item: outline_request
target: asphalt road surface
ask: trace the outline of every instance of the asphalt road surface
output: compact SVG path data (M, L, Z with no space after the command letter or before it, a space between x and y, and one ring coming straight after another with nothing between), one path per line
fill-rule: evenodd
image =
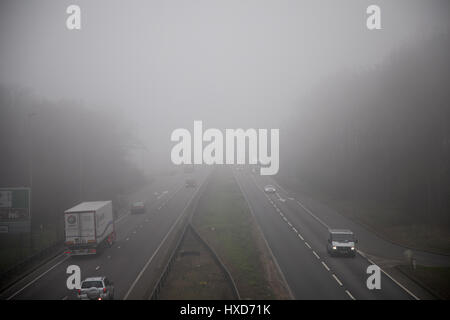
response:
M147 214L126 214L116 219L116 228L117 240L111 248L106 248L101 254L94 256L70 257L61 254L21 280L0 294L0 299L75 299L73 290L67 289L66 282L69 275L65 273L69 265L78 265L81 269L81 279L92 276L107 276L114 282L115 292L115 299L123 299L148 260L155 252L164 238L183 211L197 190L207 177L208 170L200 169L191 174L181 173L157 177L155 181L132 196L132 201L148 201ZM185 180L188 176L196 178L197 188L185 187Z
M359 241L358 246L361 242L372 241L369 246L381 250L389 249L391 255L396 255L400 249L389 243L384 243L366 230L358 228L341 219L339 215L333 216L326 212L321 215L319 206L314 207L314 211L304 204L303 200L288 194L269 177L256 175L244 170L234 170L235 177L260 227L285 279L295 299L417 299L415 295L386 273L381 272L381 289L375 289L369 290L366 283L369 276L366 269L374 263L361 251L355 258L345 257L331 257L327 254L326 243L328 236L328 228L349 228L355 231ZM273 194L266 194L263 187L269 184L276 186L277 192Z
M233 170L234 175L264 236L294 299L417 299L415 295L386 273L381 272L381 290L368 290L366 283L368 276L367 267L374 264L369 257L384 257L388 259L402 259L405 248L396 245L384 240L328 208L304 196L287 192L270 177L255 175L246 170ZM132 215L128 213L118 218L116 222L117 242L97 256L77 257L67 257L61 254L1 293L0 299L75 299L73 291L67 289L66 284L67 277L66 270L69 265L75 264L81 267L82 277L106 275L114 282L115 292L115 299L123 299L149 259L153 255L208 175L210 169L202 169L190 174L181 173L159 177L151 184L132 196L132 201L148 201L148 213ZM354 231L359 241L358 246L359 250L356 258L329 257L326 251L326 241L328 234L328 228L348 228ZM448 265L450 258L417 251L415 254L418 264ZM185 188L185 181L188 176L194 176L198 184L197 188ZM266 184L273 184L278 191L273 194L266 194L263 189Z

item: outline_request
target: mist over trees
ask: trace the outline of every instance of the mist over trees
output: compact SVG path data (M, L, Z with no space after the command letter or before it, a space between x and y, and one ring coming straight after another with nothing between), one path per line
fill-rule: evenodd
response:
M118 205L120 201L119 196L132 191L144 182L144 177L127 158L127 152L134 139L132 127L125 114L116 108L96 108L89 109L81 103L68 101L48 101L25 89L2 86L0 90L0 178L0 187L32 186L32 225L53 224L61 217L64 210L81 201L98 200L112 200Z
M342 72L324 82L313 92L301 102L302 106L291 114L289 124L280 137L287 137L281 143L281 174L291 180L301 181L308 188L336 199L354 200L370 203L377 203L400 209L413 221L442 223L449 224L450 200L450 91L448 86L450 82L450 38L448 33L413 44L403 46L381 64L370 69L356 72Z

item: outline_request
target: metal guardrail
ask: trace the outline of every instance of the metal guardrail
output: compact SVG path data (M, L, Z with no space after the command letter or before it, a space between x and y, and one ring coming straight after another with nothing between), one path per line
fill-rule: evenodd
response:
M241 300L241 298L235 282L226 266L221 260L217 254L212 248L200 235L190 222L185 227L182 236L179 240L168 261L150 296L150 300L158 300L160 293L165 281L169 274L175 261L181 245L185 237L188 230L190 230L195 237L204 245L213 257L216 263L225 275L225 276L231 287L234 295L237 300Z
M185 223L182 227L182 231L181 235L176 242L176 244L171 251L166 263L162 269L162 271L151 292L147 297L151 300L157 300L160 294L162 286L163 286L166 279L171 270L180 247L186 235L188 228L191 230L194 235L207 249L210 252L217 264L224 273L227 280L230 284L232 288L234 296L239 300L241 299L240 295L235 282L226 266L221 260L217 254L207 242L200 236L191 223L193 215L194 215L202 192L199 192L195 197L193 202L189 205L188 212ZM201 187L202 189L206 188L209 181L209 175L208 177Z
M231 285L233 292L234 295L236 299L241 300L241 297L235 282L230 272L226 266L222 261L219 256L214 250L208 243L207 241L203 239L193 225L190 222L189 226L193 233L200 242L206 247L213 257L216 262L222 270L222 271L225 275L227 280Z

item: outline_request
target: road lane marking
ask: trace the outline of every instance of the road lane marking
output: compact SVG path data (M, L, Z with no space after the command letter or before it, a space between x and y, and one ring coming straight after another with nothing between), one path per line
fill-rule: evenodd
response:
M332 274L333 277L340 286L343 286L342 282L339 280L335 274Z
M391 275L381 268L379 269L390 279L412 297L416 300L420 300L420 299L404 286L392 277ZM301 201L296 200L296 203L300 206L315 219L323 226L328 229L330 229L330 227L310 210L300 202ZM358 253L370 263L376 265L376 264L363 253L361 251L357 250ZM279 184L274 181L274 184L282 190L287 194L288 194ZM346 290L347 294L354 300L356 299ZM257 185L258 189L259 187L254 179L254 183ZM327 265L322 262L325 266ZM325 268L329 269L328 267Z
M353 300L356 300L352 294L347 290L345 290L345 291L349 297Z
M299 201L297 199L296 203L300 206L315 219L321 224L328 229L330 229L331 228L318 217L313 213Z
M298 233L298 235L303 242L304 240L304 239L300 233Z
M97 272L100 268L100 266L97 266L95 269Z
M316 258L320 260L320 256L313 250L313 254L317 257Z
M322 261L323 262L321 262L323 266L324 266L327 271L330 271L330 269L326 264L326 263Z
M57 263L53 266L43 273L41 274L26 285L19 290L17 291L9 297L6 299L9 300L13 298L25 289L35 282L41 278L46 274L65 261L70 257L68 256L67 255L64 259Z
M174 228L178 223L182 217L183 217L185 212L190 205L200 189L201 185L199 188L197 188L194 194L190 199L184 208L181 213L172 225L158 246L155 251L150 258L149 258L144 266L136 278L133 282L131 286L124 296L123 300L127 300L128 297L131 293L134 288L141 278L145 271L153 260L156 255L159 251ZM203 180L202 184L202 186L204 182Z
M5 300L9 300L13 298L21 292L37 281L49 272L55 268L63 262L70 258L69 256L65 256L62 260L51 267L28 283L23 287L14 293ZM121 216L119 216L121 217L114 222L118 224L124 220L126 218L130 216L130 212L129 211ZM61 253L61 254L55 257L49 261L46 263L48 263L61 257L65 253ZM179 190L181 190L181 187L175 191L173 196L178 193ZM117 248L119 249L122 247L118 246ZM165 191L166 194L169 191ZM155 192L156 196L157 192Z
M400 287L410 295L416 300L421 300L409 290L401 284L396 280L393 277L380 267L380 270L389 278L396 284ZM379 266L369 258L362 252L359 250L357 250L358 253L370 263L374 265L375 265Z
M311 247L308 242L305 242L305 244L310 250L311 248Z
M272 250L259 223L256 223L257 227L268 249L277 269L283 280L286 286L289 293L289 295L291 299L295 299L295 297L286 279L285 275L280 266ZM238 185L240 190L244 197L251 213L256 222L257 222L256 214L255 213L252 206L251 205L247 194L242 187L238 177L234 174L233 175L233 176L235 180ZM258 189L259 189L265 194L263 190L259 188L259 187L256 183L255 178L251 176L252 180L255 184ZM280 212L280 215L282 215L282 212Z

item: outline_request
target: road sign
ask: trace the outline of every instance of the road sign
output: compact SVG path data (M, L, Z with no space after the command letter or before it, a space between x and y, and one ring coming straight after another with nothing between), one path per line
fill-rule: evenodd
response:
M16 233L26 233L30 232L31 219L30 204L30 188L0 188L0 233L7 233L11 234Z
M9 190L0 190L0 206L1 208L10 207L12 206L12 192Z

